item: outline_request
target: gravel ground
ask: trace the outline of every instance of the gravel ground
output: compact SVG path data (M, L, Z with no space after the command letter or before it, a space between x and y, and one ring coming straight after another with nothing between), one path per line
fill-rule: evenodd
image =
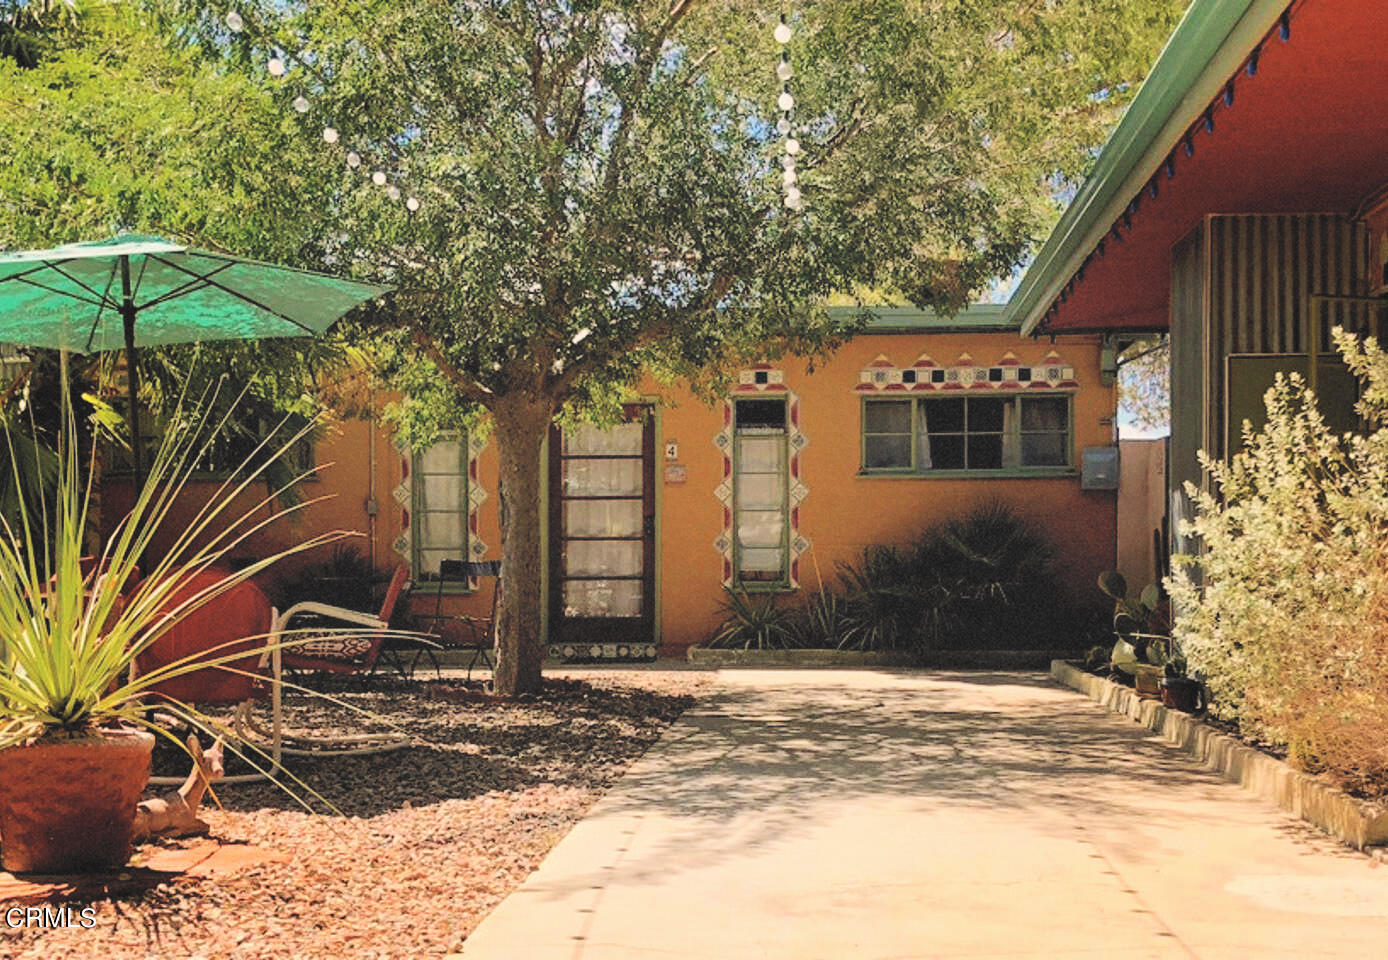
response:
M454 951L485 914L523 881L549 851L691 702L710 688L713 674L686 671L610 670L550 679L541 696L498 702L454 682L379 682L368 694L334 689L332 696L401 723L428 743L377 756L300 760L291 769L339 812L311 814L269 785L226 786L219 793L224 807L206 812L214 838L284 851L293 862L260 865L229 878L181 884L95 902L99 919L94 929L0 930L0 957L51 960L64 957L135 958L424 958ZM292 697L290 718L295 725L362 730L361 717L322 699ZM188 762L166 758L185 773Z

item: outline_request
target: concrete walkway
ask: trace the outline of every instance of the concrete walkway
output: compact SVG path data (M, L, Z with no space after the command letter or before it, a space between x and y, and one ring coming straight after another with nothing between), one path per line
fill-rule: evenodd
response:
M1203 770L1145 730L1035 673L723 671L717 695L686 714L559 845L524 885L486 918L463 947L466 960L526 960L953 958L1362 958L1388 956L1388 871Z

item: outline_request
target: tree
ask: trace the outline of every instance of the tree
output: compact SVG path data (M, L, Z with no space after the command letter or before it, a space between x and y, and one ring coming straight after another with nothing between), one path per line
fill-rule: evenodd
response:
M891 289L919 304L956 308L992 277L1013 268L1057 213L1052 185L1079 175L1181 9L1178 0L1111 0L1058 4L884 0L805 0L794 5L790 52L802 211L783 207L773 13L747 0L329 0L288 8L274 0L242 3L229 33L223 4L169 0L165 10L202 55L258 78L306 110L304 130L343 166L345 188L335 200L344 260L401 288L374 337L387 368L409 392L399 411L415 442L480 408L491 418L501 461L503 582L496 689L507 695L533 689L540 681L540 447L556 414L607 406L644 372L705 382L731 356L830 348L842 334L815 305L833 291ZM284 80L266 74L271 57L288 64ZM365 186L365 175L378 170L383 190Z
M1118 357L1119 369L1119 408L1139 428L1145 431L1169 431L1170 413L1170 341L1167 335L1140 338L1124 348Z

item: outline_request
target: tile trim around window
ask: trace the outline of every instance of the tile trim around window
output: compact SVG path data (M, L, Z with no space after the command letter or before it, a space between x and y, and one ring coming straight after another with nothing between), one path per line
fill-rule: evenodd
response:
M393 444L400 458L401 483L393 489L392 496L400 509L399 518L400 532L391 544L392 548L410 567L412 574L417 570L414 545L414 479L415 455L398 436ZM481 481L480 458L486 447L486 440L468 432L466 478L468 513L466 524L467 560L485 560L489 548L480 535L480 508L489 496ZM461 584L452 590L476 590L479 585L476 578L470 578L464 588Z
M723 512L722 531L713 544L722 561L722 583L725 588L750 591L799 590L801 557L810 547L810 543L800 532L800 509L809 492L803 481L802 454L809 441L801 427L801 410L799 396L784 387L783 374L766 363L739 373L739 385L723 404L723 428L713 439L722 456L723 466L722 479L714 492ZM784 396L787 404L786 465L789 558L787 579L775 583L763 582L739 583L735 575L735 503L734 498L735 404L738 398L758 395Z

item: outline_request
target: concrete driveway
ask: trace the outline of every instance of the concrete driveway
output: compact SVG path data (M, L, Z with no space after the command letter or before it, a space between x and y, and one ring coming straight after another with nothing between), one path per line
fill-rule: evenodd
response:
M1040 674L891 671L722 671L717 694L687 713L559 845L524 885L486 918L462 948L467 960L593 960L929 958L1362 958L1388 955L1388 871L1198 767L1176 749Z

